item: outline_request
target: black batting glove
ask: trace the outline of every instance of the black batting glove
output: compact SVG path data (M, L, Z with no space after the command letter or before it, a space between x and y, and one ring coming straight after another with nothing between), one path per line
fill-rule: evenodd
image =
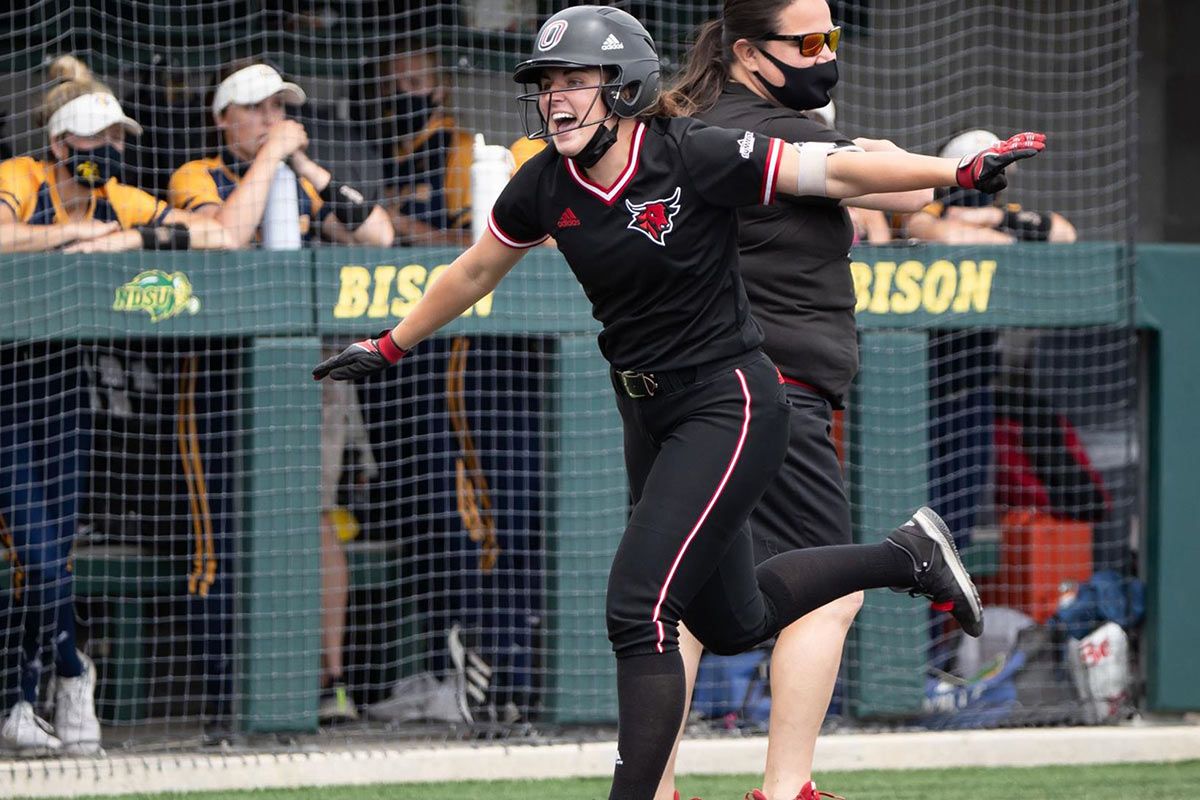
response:
M339 354L320 363L312 371L313 379L318 381L328 376L336 381L353 380L381 371L393 365L409 353L396 345L390 335L390 330L385 330L375 338L364 339L349 346Z
M964 156L957 167L956 176L958 186L967 189L974 189L989 194L994 194L1007 187L1007 179L1004 173L1005 168L1016 161L1032 157L1045 148L1045 134L1025 131L999 142L977 153Z

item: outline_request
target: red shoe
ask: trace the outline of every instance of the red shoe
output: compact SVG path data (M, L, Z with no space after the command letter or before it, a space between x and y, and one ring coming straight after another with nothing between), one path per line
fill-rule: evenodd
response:
M809 780L801 789L795 800L820 800L820 798L830 798L830 800L846 800L842 797L831 793L817 790L815 782ZM768 800L765 794L759 789L754 789L745 795L744 800Z
M845 800L845 798L828 792L818 791L815 783L811 780L802 787L800 792L797 796L796 800L818 800L823 797L832 800Z

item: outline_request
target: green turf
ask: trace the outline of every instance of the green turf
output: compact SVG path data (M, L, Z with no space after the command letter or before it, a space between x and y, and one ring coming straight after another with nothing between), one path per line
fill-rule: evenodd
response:
M1066 767L917 770L901 772L880 771L818 774L819 786L854 800L1090 800L1102 798L1144 797L1159 800L1197 800L1200 796L1200 761L1178 763ZM607 796L607 779L573 779L552 781L473 782L284 790L271 790L122 795L114 800L357 800L461 800L483 798L490 800L604 800ZM706 800L738 800L758 782L754 776L689 776L678 781L684 799L696 794ZM97 796L89 796L83 800L102 800Z

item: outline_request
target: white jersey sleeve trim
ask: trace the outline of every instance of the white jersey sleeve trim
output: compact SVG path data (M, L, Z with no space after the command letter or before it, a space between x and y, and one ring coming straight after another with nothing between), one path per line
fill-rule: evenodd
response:
M784 142L776 138L771 138L769 150L763 177L763 189L760 201L763 205L773 203L776 191L778 178L781 165Z

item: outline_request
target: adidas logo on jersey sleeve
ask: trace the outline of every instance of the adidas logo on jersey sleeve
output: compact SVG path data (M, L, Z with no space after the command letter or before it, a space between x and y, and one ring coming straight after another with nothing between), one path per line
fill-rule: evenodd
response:
M601 46L601 50L605 51L625 49L623 44L614 34L610 34L604 41Z
M739 148L739 155L745 159L749 159L753 152L755 137L753 132L747 131L742 138L737 141Z

